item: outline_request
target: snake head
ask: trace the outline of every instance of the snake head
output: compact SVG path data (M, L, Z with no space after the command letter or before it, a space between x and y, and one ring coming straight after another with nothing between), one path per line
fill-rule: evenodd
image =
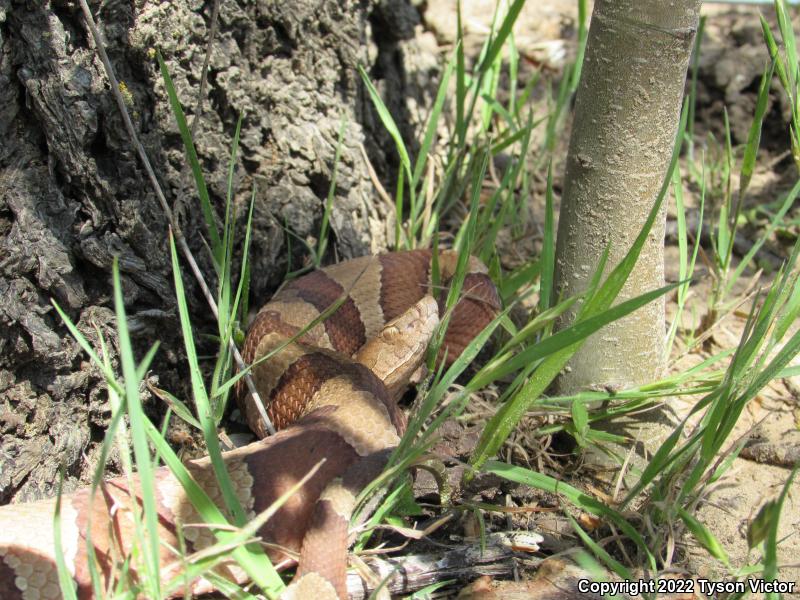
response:
M439 322L438 302L431 296L425 296L406 311L385 325L378 334L356 353L355 360L371 369L385 384L391 396L397 398L404 392L414 374L423 363L426 351L434 331Z

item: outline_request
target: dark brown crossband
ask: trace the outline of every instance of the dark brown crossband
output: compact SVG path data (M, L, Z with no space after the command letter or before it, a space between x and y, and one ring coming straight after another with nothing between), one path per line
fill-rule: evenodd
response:
M333 347L337 351L349 356L355 353L366 341L365 329L359 312L353 300L348 297L342 305L331 315L323 321L323 325ZM288 285L286 289L295 291L300 298L312 305L321 313L333 305L345 292L344 288L330 277L323 271L315 271Z
M381 278L380 301L385 320L389 321L400 315L426 295L431 262L431 252L427 250L416 250L408 252L386 254L379 257L382 267Z

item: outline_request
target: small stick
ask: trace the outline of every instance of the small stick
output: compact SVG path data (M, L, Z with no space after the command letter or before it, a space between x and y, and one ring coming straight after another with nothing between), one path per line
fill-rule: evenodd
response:
M218 307L179 226L167 201L143 146L138 138L119 88L119 84L105 49L101 35L94 21L86 0L79 0L86 21L95 43L99 55L111 85L111 89L129 135L142 163L151 185L168 220L170 229L181 251L188 263L215 318L218 319ZM275 429L266 413L250 373L248 371L243 377L268 432L274 435ZM229 343L232 354L239 369L243 371L246 367L232 336Z
M455 580L463 583L484 575L507 578L511 576L517 562L521 560L530 566L536 566L545 559L514 551L511 545L503 543L504 535L490 535L486 541L486 546L482 549L479 543L475 542L462 545L440 552L402 556L388 559L368 558L363 561L374 571L376 581L388 580L385 587L394 595L406 595L430 585L446 580ZM347 580L348 593L351 600L362 600L370 597L374 585L366 581L356 572L349 572Z
M201 78L196 107L190 130L191 130L191 137L194 139L197 127L203 107L203 101L207 84L207 78L211 52L213 47L213 42L217 32L220 0L214 0L212 11L209 35L203 66L201 72Z

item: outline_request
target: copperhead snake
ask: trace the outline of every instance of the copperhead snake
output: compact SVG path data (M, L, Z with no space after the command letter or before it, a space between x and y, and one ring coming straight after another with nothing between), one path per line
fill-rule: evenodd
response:
M261 512L304 476L324 457L326 461L306 484L257 532L260 538L269 542L268 553L274 564L300 554L296 575L282 598L346 599L348 528L356 494L381 472L404 430L406 421L396 402L422 361L459 258L454 251L439 252L438 263L443 290L432 290L431 250L416 250L355 259L312 272L287 284L261 309L251 325L242 352L248 365L287 341L346 293L346 301L330 316L270 358L255 365L251 372L268 414L279 432L269 438L252 397L239 389L238 402L252 430L264 439L222 454L239 498L250 519ZM86 545L86 525L91 511L91 539L102 574L106 580L135 544L130 518L126 518L133 500L124 477L106 481L90 506L90 492L86 488L62 497L62 549L80 599L93 597ZM56 500L48 500L0 507L0 597L4 600L61 599L56 569L52 522ZM461 296L452 313L442 348L449 364L494 317L501 303L484 265L471 257ZM166 580L181 569L169 547L178 548L176 524L198 523L200 519L180 484L167 468L156 471L162 577ZM221 495L208 457L185 464L192 476L219 506ZM209 528L186 527L181 529L190 551L205 548L216 540ZM232 560L216 570L226 578L242 583L248 577ZM211 591L211 584L203 579L190 583L190 594Z

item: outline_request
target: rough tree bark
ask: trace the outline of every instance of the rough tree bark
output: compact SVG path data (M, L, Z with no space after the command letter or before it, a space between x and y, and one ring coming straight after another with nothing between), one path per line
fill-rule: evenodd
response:
M0 389L0 502L27 500L53 493L59 465L66 467L68 490L85 481L110 413L101 378L69 336L49 303L54 297L89 339L96 341L95 325L113 342L114 319L110 304L110 264L119 255L128 314L141 348L159 339L164 343L152 370L162 386L184 397L181 345L171 282L166 222L128 139L78 4L68 0L0 0ZM230 143L238 115L244 113L236 187L237 210L245 211L254 183L257 187L252 254L252 304L260 304L286 271L289 258L294 269L303 261L301 244L294 241L291 256L286 250L287 231L305 240L318 233L342 116L348 120L331 222L335 244L330 245L341 258L363 254L385 247L389 207L377 201L359 145L363 143L378 171L395 173L390 143L363 89L356 67L360 62L378 83L398 123L413 122L408 111L430 104L421 90L433 90L439 64L434 54L423 51L416 33L418 13L406 0L299 0L288 2L232 0L220 2L219 27L210 60L209 83L195 140L213 200L222 207ZM123 82L134 124L205 273L213 273L202 241L203 229L190 173L152 49L163 53L190 121L193 116L214 1L186 0L163 2L107 0L90 2L119 79ZM203 300L197 294L192 300L195 324L213 332Z
M594 7L580 85L577 93L557 238L555 294L566 297L584 290L605 247L610 244L609 270L618 263L631 246L654 203L668 165L676 134L687 67L699 16L700 0L598 0ZM660 375L664 365L665 314L663 298L608 326L589 338L557 381L560 393L571 393L589 387L626 387L647 382ZM665 205L617 302L664 285L664 245ZM574 319L574 310L562 322L562 326Z

